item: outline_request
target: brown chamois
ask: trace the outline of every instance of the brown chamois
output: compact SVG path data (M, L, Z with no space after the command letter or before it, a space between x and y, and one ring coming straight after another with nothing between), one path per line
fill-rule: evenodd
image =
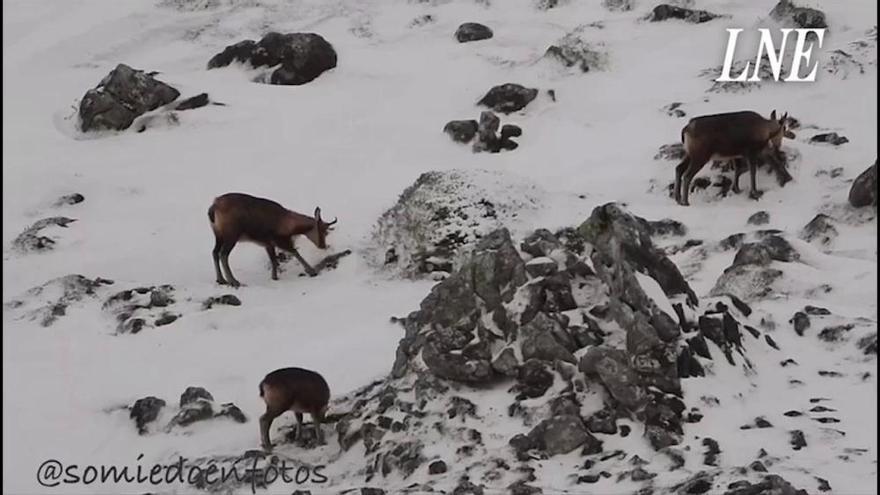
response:
M215 238L215 245L212 253L217 283L237 287L241 285L234 276L228 264L228 256L238 241L247 241L259 244L265 248L270 260L273 280L278 280L278 261L275 249L280 248L292 254L304 267L309 276L317 275L316 271L303 259L294 246L294 236L305 235L318 249L326 249L326 236L337 220L326 223L321 218L320 208L315 209L314 218L287 209L273 201L240 193L228 193L216 198L208 210L208 215ZM226 275L225 279L220 267L221 260Z
M259 384L260 395L266 403L266 413L260 417L260 428L262 447L269 452L272 448L269 436L269 430L274 419L289 410L295 413L297 423L294 435L295 440L300 437L303 426L303 413L310 413L319 443L324 444L324 438L320 425L326 413L330 395L329 387L324 378L316 372L300 368L293 367L280 369L269 373Z
M774 109L769 120L752 111L737 112L702 116L691 119L681 132L681 136L686 155L682 162L676 167L674 190L674 197L680 205L689 205L688 198L692 179L709 160L743 160L750 173L750 197L757 200L761 194L756 187L756 174L759 157L767 160L778 170L784 168L778 157L783 137L794 138L794 134L787 129L787 113L778 120ZM739 193L739 177L746 167L737 167L733 191Z

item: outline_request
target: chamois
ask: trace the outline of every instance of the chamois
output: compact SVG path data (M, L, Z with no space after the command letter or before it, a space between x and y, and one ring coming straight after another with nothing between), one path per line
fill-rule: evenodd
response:
M215 245L212 254L218 284L231 284L234 288L241 285L234 276L228 264L228 256L238 241L249 241L261 245L265 248L271 262L272 280L278 280L278 261L275 248L280 248L292 254L303 266L309 276L314 276L318 273L307 263L295 248L293 238L298 235L305 235L318 249L326 249L326 236L338 219L328 222L322 221L320 207L315 209L314 218L287 209L273 201L240 193L228 193L216 198L208 210L208 215L215 238ZM226 275L225 279L220 267L221 261Z
M691 119L680 133L686 156L676 168L674 195L677 202L685 206L689 205L688 198L692 179L709 160L743 160L750 171L750 197L757 200L761 194L756 187L756 174L759 157L771 162L777 170L784 168L778 158L783 136L791 139L796 136L787 129L787 113L778 120L774 109L769 120L752 111L737 112L702 116ZM739 192L739 177L745 167L738 167L734 183L734 192Z
M293 367L276 370L268 374L261 382L259 386L260 394L266 404L266 412L259 418L262 447L269 452L272 448L269 436L269 430L274 419L290 409L295 413L297 421L294 438L299 439L303 426L303 413L309 413L312 419L316 434L319 443L324 444L324 438L320 425L326 413L330 395L329 388L324 378L316 372L300 368Z

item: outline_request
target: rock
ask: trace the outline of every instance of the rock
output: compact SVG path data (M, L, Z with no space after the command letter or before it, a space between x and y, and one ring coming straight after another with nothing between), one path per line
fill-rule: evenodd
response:
M38 252L50 250L54 248L55 241L48 237L39 235L43 229L54 226L65 228L70 224L77 220L61 216L46 218L39 220L26 229L13 240L12 244L12 248L17 251L23 253Z
M759 242L769 250L770 255L773 260L783 262L792 262L800 260L800 254L793 248L789 242L782 237L776 234L771 234L767 235L763 235Z
M804 307L804 311L807 315L816 316L822 316L829 315L832 313L828 309L820 307L812 306L813 305L808 305Z
M478 124L476 120L454 120L447 123L444 127L443 131L449 135L453 141L461 143L469 143L476 136L478 128Z
M616 422L616 416L612 409L607 407L593 414L587 419L586 424L587 430L593 433L616 434L618 430Z
M810 327L810 318L803 312L796 312L793 316L789 321L793 326L796 332L799 336L803 336L805 330Z
M445 462L441 460L437 460L430 463L428 468L429 474L442 474L447 472L447 466Z
M844 339L844 335L851 330L855 326L852 324L847 324L843 325L840 325L822 328L818 335L819 339L830 343L839 342Z
M878 189L877 170L877 163L875 159L875 164L870 167L860 174L854 181L848 195L848 201L854 207L859 208L877 204L877 193Z
M623 12L632 10L635 4L635 0L602 0L602 6L611 11L618 11Z
M477 140L473 146L474 152L487 151L492 152L496 152L500 151L500 144L497 134L500 124L500 120L497 115L490 111L482 111L480 117L477 133Z
M615 399L625 406L637 410L648 398L637 373L631 367L626 353L620 350L602 346L590 348L582 357L579 364L579 369L588 374L598 374L601 381Z
M201 93L201 94L191 97L181 101L174 106L174 109L180 111L198 108L203 107L209 104L209 97L207 93Z
M761 243L747 243L742 246L736 254L732 264L727 270L731 269L738 266L749 265L764 266L768 266L772 260L769 249Z
M650 231L652 236L658 236L662 237L669 236L685 236L687 233L687 229L684 224L676 220L666 218L660 220L648 222Z
M222 52L214 56L208 63L209 69L227 66L233 61L248 62L254 67L273 67L280 64L271 74L269 82L280 85L301 85L312 81L326 71L336 67L337 63L337 55L332 45L319 35L314 33L285 33L269 32L258 42L247 40L228 47Z
M522 134L522 130L519 126L511 124L506 124L501 127L500 134L500 138L503 144L507 140L512 137L520 137ZM502 149L504 146L502 143Z
M208 391L201 387L195 387L189 386L183 393L180 398L179 405L183 407L198 400L203 399L209 401L213 401L214 399L212 395Z
M810 143L826 143L837 146L850 142L845 136L841 136L834 132L829 133L823 133L815 135L810 138Z
M769 223L770 216L767 211L758 211L752 215L748 218L747 223L751 225L764 225Z
M685 157L686 153L682 144L680 143L673 143L660 146L657 153L654 156L654 160L661 160L659 159L667 160L680 161Z
M571 351L562 344L554 335L565 335L564 330L557 321L547 316L543 313L539 313L536 317L520 328L521 336L521 352L524 360L535 359L553 362L558 360L576 364L577 362Z
M66 314L67 307L86 298L95 296L100 287L115 283L111 280L100 278L90 279L78 274L71 274L52 279L39 286L33 287L16 298L4 304L4 316L8 313L17 313L16 320L23 318L38 321L42 327L47 327L55 323L58 319Z
M548 229L537 229L523 240L520 245L520 249L524 252L536 258L545 257L549 256L554 251L562 247L562 245L558 238L552 234Z
M826 214L817 214L802 230L800 234L800 238L808 242L816 242L823 246L828 246L838 236L838 232L834 224L834 220Z
M793 430L789 432L790 434L790 443L792 446L793 450L799 450L807 445L804 434L801 430Z
M202 309L206 310L211 308L215 305L220 305L239 306L242 304L240 299L233 294L225 294L220 296L213 296L204 301L202 305Z
M240 408L232 403L226 403L219 406L222 408L215 415L215 417L227 417L239 423L243 423L247 422L247 418L245 414L240 410Z
M592 70L601 70L607 67L608 62L607 54L602 50L601 46L590 43L582 39L578 31L573 31L565 36L547 49L544 55L545 58L557 61L567 68L575 67L582 72L588 72Z
M780 0L779 2L770 13L771 17L787 26L810 29L810 28L819 29L828 28L824 12L812 8L795 6L790 0Z
M580 418L576 416L567 415L547 419L538 424L528 435L538 449L543 451L549 456L568 453L584 444L591 435L586 431Z
M53 207L62 207L62 206L78 204L84 201L84 195L77 193L65 195L59 198L53 203Z
M544 257L539 258L535 258L526 263L525 268L528 274L533 277L543 277L553 275L558 271L557 262L550 258Z
M492 361L492 369L501 374L510 377L515 377L518 373L517 369L519 365L515 352L511 347L507 347L500 352Z
M368 243L366 255L373 266L408 277L419 277L441 268L448 273L452 272L455 265L463 261L464 254L472 250L480 238L505 225L518 225L523 215L538 208L543 203L534 184L502 173L476 169L426 172L402 193L396 204L382 215L374 226ZM386 259L389 249L393 249L393 255L387 264Z
M212 418L214 416L212 404L209 400L199 398L192 401L183 406L180 410L172 419L169 425L186 426L196 422Z
M543 396L546 391L553 385L554 377L552 373L548 371L543 363L536 359L532 359L525 362L519 369L517 377L518 389L524 398L533 398Z
M130 409L130 418L134 420L139 433L142 435L147 432L146 425L157 418L161 409L167 404L164 400L151 396L149 396L136 401Z
M862 350L866 354L872 354L876 355L878 346L877 343L877 333L875 332L871 334L861 338L857 343L857 347Z
M772 284L783 275L781 270L753 265L746 265L733 267L722 274L709 294L711 296L718 296L726 294L732 294L742 300L748 301L765 297L772 291Z
M459 25L455 33L455 39L462 43L493 38L493 31L488 27L482 24L470 22Z
M521 110L537 97L538 90L513 83L506 83L506 84L495 86L488 91L478 103L480 105L486 106L498 112L507 114Z
M155 320L154 325L158 327L170 324L177 320L180 316L169 312L164 312Z
M673 487L675 495L692 495L708 493L713 487L713 482L715 475L704 471L700 471L682 483L674 487Z
M702 23L710 21L720 16L701 10L696 10L665 4L660 4L654 8L647 20L654 22L662 21L670 19L678 19L693 23Z
M97 87L88 91L81 100L79 109L80 127L83 132L99 130L123 130L131 126L135 118L169 103L177 99L180 93L174 88L154 78L143 71L134 69L124 64L120 64L101 81Z
M794 488L791 484L779 476L771 474L765 476L762 482L753 484L747 480L731 483L728 487L728 491L724 492L725 495L807 495L807 491Z

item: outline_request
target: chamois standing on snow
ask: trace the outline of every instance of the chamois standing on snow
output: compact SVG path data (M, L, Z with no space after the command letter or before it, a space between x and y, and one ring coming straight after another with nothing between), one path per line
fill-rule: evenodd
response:
M259 386L260 394L266 404L266 413L260 417L260 428L262 447L269 452L272 448L269 436L269 430L274 419L289 410L296 414L297 424L294 434L294 439L298 439L303 429L303 413L309 413L312 419L316 434L319 443L324 444L324 438L320 425L326 413L330 395L329 388L324 378L316 372L300 368L293 367L280 369L269 373L262 381Z
M314 218L287 209L273 201L240 193L228 193L216 198L208 210L208 215L215 238L215 244L212 255L218 284L230 284L235 287L241 286L239 282L234 276L228 264L228 256L239 240L257 243L265 248L270 259L273 281L278 279L278 261L275 249L280 248L292 254L303 265L309 276L314 276L318 273L303 259L294 246L293 238L298 235L305 235L318 249L326 249L326 236L338 219L327 223L322 220L320 208L315 209ZM220 267L221 261L226 275L225 279Z
M681 132L681 136L686 155L682 162L676 167L674 190L674 196L678 204L689 206L688 198L692 179L709 160L743 160L750 171L750 197L757 200L761 194L756 187L756 174L759 156L769 161L778 169L785 168L778 156L783 136L791 139L796 136L786 128L787 120L787 113L778 120L774 109L769 120L752 111L737 112L702 116L691 119ZM738 167L735 177L733 191L739 193L739 178L745 167Z

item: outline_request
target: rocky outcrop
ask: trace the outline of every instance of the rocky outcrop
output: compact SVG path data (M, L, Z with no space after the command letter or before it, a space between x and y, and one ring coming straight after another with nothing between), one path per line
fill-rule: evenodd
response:
M380 217L373 229L367 251L368 260L374 265L408 277L431 275L441 277L452 272L464 252L471 248L483 237L502 225L514 225L542 204L540 192L532 183L501 173L482 170L449 170L424 173L403 192L396 203Z
M692 23L702 23L710 21L721 16L702 10L695 10L678 6L666 4L661 4L656 6L648 17L649 22L657 22L672 19L677 19L686 21Z
M507 114L521 110L537 97L538 90L533 88L527 88L521 85L513 83L507 83L492 87L479 101L478 105L486 106L497 112Z
M44 327L50 326L66 314L68 307L85 299L97 296L99 291L103 286L114 284L112 280L101 278L91 279L78 274L71 274L50 280L42 285L31 288L23 294L4 304L5 309L14 315L14 319L23 319L37 321Z
M314 80L326 71L336 67L337 63L337 55L332 45L320 35L313 33L285 33L269 32L260 41L246 40L227 47L208 61L208 69L224 67L235 61L249 64L254 67L278 67L268 76L268 83L280 85L302 85Z
M567 34L561 39L546 50L544 57L559 62L566 68L575 67L582 72L588 72L592 70L604 70L608 64L608 55L601 45L588 42L582 38L583 27Z
M54 226L65 228L70 224L77 220L65 217L50 217L39 220L26 229L12 241L12 248L21 253L39 252L46 251L53 249L56 242L51 238L40 234L42 230Z
M793 4L791 0L780 0L770 13L770 17L781 23L785 26L810 29L811 28L818 29L827 28L828 26L825 15L822 11L813 8L797 6Z
M874 164L859 175L854 181L850 189L848 196L848 200L851 205L857 208L869 206L877 206L878 187L877 172L877 164L876 159Z
M102 80L97 87L88 91L81 100L79 108L80 127L82 131L117 130L128 129L137 117L176 100L180 94L176 89L141 70L136 70L124 64L120 64Z

